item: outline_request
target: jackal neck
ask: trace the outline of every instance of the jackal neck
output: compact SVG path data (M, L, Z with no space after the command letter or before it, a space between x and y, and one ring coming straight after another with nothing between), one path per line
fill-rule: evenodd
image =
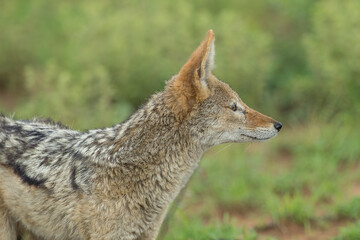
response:
M111 128L92 130L83 136L83 141L82 152L93 159L96 163L114 167L127 164L142 166L149 164L154 165L164 162L169 162L169 159L174 159L174 162L190 165L196 162L204 152L199 143L199 134L185 121L180 122L169 108L166 107L164 95L160 93L152 96L148 102L139 109L124 122Z

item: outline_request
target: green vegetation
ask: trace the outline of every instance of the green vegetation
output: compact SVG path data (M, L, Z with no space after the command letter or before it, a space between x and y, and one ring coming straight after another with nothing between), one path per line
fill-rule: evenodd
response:
M360 222L358 222L354 224L347 227L342 228L341 227L339 236L336 237L335 240L353 240L360 239Z
M348 218L356 220L360 220L360 198L358 197L354 197L351 201L343 204L339 206L337 212L340 217Z
M213 240L221 238L222 239L233 239L238 238L239 234L243 234L247 240L251 240L255 239L256 233L252 232L251 233L243 232L237 229L236 228L234 222L229 221L228 217L225 217L222 222L218 221L214 221L206 225L203 224L199 218L192 218L188 219L180 210L176 217L177 223L178 224L174 224L175 229L174 229L167 235L167 239L183 239L206 240L213 239Z
M169 232L165 239L252 239L291 239L292 232L282 230L289 224L294 224L303 230L303 239L318 232L329 233L324 239L359 239L360 193L359 173L360 147L359 126L360 106L360 0L301 0L289 1L285 0L221 1L210 0L156 1L61 1L55 2L43 0L24 1L14 0L1 3L0 14L0 111L15 118L51 117L75 129L83 129L108 126L123 120L153 93L162 89L165 81L178 71L211 27L216 35L216 75L234 88L248 105L281 121L284 127L278 137L266 143L225 145L209 150L192 180L181 206L170 222Z

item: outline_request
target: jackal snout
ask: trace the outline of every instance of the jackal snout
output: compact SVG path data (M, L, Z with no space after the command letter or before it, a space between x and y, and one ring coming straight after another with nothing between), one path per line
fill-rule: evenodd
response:
M259 112L252 109L248 108L246 114L248 115L247 120L249 125L253 128L261 127L268 128L274 127L274 129L278 132L280 131L282 127L282 123L271 118Z

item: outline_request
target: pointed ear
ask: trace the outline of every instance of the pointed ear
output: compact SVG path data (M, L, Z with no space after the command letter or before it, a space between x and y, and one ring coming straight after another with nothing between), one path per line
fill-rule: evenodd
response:
M169 103L174 103L170 106L175 112L185 114L191 110L194 104L207 98L210 94L209 84L211 72L214 66L215 45L214 47L215 36L212 30L209 30L205 38L197 49L194 51L189 59L180 70L179 74L172 79L167 86L169 95L171 95Z
M206 86L211 72L214 67L215 45L214 46L215 36L213 30L209 30L205 38L197 49L194 51L189 59L182 68L179 73L179 77L183 78L182 80L188 81L195 80L199 80L203 86ZM190 78L193 77L193 79Z

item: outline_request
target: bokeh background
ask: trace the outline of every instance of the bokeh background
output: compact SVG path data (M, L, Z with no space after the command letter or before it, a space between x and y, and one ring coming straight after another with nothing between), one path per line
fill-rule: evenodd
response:
M106 1L87 0L83 1L12 0L0 2L0 111L17 119L31 118L35 116L50 117L78 130L108 126L122 121L153 93L163 89L165 81L178 71L209 30L213 29L216 36L216 68L213 73L231 86L248 105L282 122L284 127L277 138L261 144L231 144L219 146L206 153L179 206L165 226L161 236L169 239L360 239L360 130L360 0L223 0L142 1L138 0Z

